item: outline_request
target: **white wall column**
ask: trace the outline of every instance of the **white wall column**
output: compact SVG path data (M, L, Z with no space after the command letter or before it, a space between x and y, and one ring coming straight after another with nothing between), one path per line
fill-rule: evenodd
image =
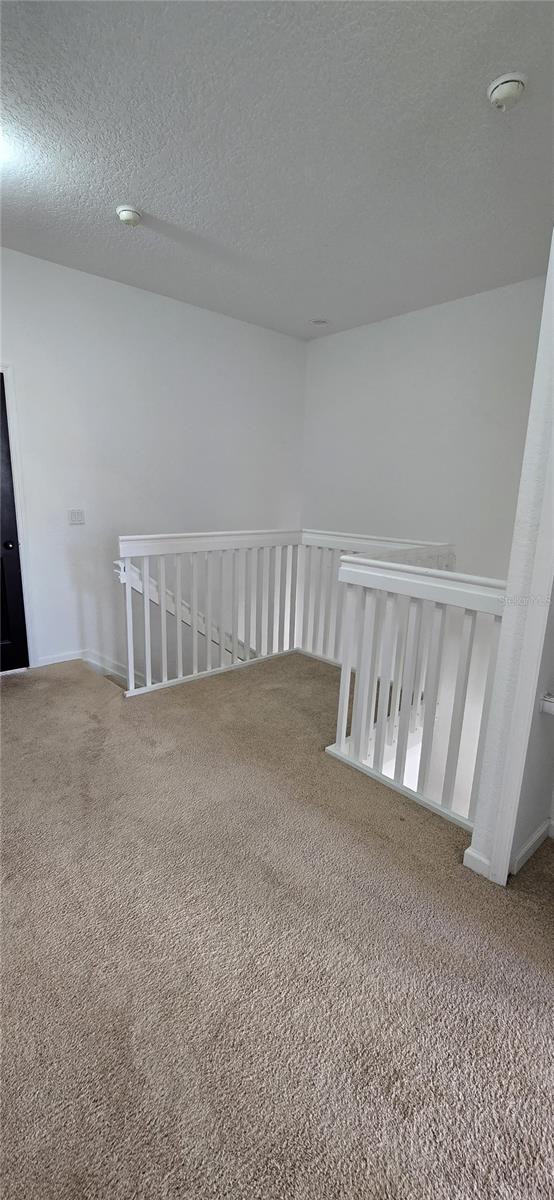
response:
M538 679L554 573L553 493L552 489L553 419L552 362L554 256L551 249L527 432L517 506L495 680L476 808L473 840L464 857L465 865L500 884L506 883Z

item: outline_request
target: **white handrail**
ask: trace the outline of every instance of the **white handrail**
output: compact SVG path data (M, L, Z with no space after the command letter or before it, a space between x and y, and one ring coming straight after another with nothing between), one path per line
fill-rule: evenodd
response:
M405 550L410 554L417 552L428 553L432 558L443 557L450 561L454 559L454 547L451 543L389 538L366 534L362 535L323 530L305 529L296 530L268 529L261 530L215 531L189 533L121 535L119 539L119 557L140 557L146 554L154 555L193 552L203 550L261 547L294 544L340 550L342 554L353 551L360 555L363 551L380 550L390 547L393 554Z
M465 582L498 589L506 589L506 580L461 573L449 570L445 570L433 567L425 567L417 564L392 562L376 559L369 559L344 553L341 557L341 563L352 563L359 565L385 568L394 572L420 575L444 579L448 581ZM417 543L422 546L425 543Z
M253 531L226 531L176 534L122 535L119 539L119 553L121 558L165 555L218 550L256 548L299 544L301 537L301 531L273 530L257 530Z
M364 559L352 556L343 556L340 561L339 578L340 582L399 594L498 615L502 613L505 601L506 581L428 568Z

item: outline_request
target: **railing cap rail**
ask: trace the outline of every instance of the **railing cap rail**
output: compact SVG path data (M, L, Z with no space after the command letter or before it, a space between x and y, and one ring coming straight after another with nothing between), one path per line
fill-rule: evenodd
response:
M479 586L504 591L506 587L506 580L466 574L437 568L394 562L386 562L382 560L364 558L358 555L343 555L340 560L341 564L353 563L359 566L389 571L397 573L420 575Z
M373 548L388 547L395 553L404 549L454 552L453 544L411 540L310 529L257 529L253 530L235 530L176 533L120 535L119 540L119 553L121 557L141 557L145 555L163 555L197 550L241 548L286 545L318 545L338 550L359 547L367 552Z
M357 556L346 555L341 557L339 580L344 583L397 594L492 614L499 617L502 613L505 600L505 581L428 568L361 558Z
M119 553L121 557L139 557L147 555L165 555L190 551L260 547L260 546L298 544L301 535L299 530L259 530L250 530L161 534L123 535L119 536Z
M360 534L351 532L304 528L301 532L302 540L308 544L317 544L317 539L330 540L335 544L352 542L359 543L372 543L378 545L390 545L400 549L404 547L424 548L454 552L455 548L454 543L447 541L429 541L417 539L392 537L369 534Z

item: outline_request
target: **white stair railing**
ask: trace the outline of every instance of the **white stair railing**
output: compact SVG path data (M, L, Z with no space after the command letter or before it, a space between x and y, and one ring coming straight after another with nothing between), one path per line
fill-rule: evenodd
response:
M124 584L127 640L128 695L153 690L209 673L235 668L253 660L299 649L339 663L342 632L343 588L338 579L339 555L347 553L446 567L454 563L453 547L445 543L414 542L321 531L277 531L124 536L119 539L120 558L115 565L119 579Z
M294 627L298 544L296 531L244 531L228 533L120 537L118 572L125 589L128 681L128 695L152 690L204 675L240 666L253 659L288 651L294 644ZM144 678L144 686L137 686L137 672ZM169 627L168 614L180 617ZM138 596L142 596L141 613L136 606ZM154 663L157 667L158 680L154 678Z
M327 752L470 828L495 666L498 636L505 593L505 582L419 567L411 567L347 556L342 558L338 577L345 586L342 663L336 741ZM351 681L355 675L353 700L351 705Z

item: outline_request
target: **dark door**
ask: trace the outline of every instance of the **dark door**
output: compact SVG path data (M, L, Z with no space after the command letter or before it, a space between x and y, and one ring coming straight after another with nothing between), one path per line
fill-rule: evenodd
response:
M1 403L1 520L0 565L1 607L0 640L0 670L5 671L28 667L28 653L15 505L3 373L0 377Z

